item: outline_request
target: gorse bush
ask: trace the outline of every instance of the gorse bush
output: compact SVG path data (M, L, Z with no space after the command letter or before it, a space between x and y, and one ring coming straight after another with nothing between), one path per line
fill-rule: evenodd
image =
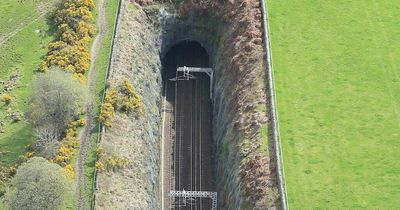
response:
M126 168L128 166L129 162L126 158L114 155L109 155L105 156L101 156L99 160L96 163L96 168L100 173L106 171L117 171L117 170Z
M101 173L105 171L105 165L100 161L96 161L96 162L95 166L99 173L100 172Z
M103 104L101 105L100 112L99 121L105 125L105 126L110 127L112 126L112 118L114 114L114 112L117 107L117 103L118 93L117 91L113 89L110 89L106 91L105 98Z
M2 94L0 97L0 101L6 104L6 105L10 104L12 100L12 96L9 94Z
M56 163L63 167L65 167L70 177L73 171L73 168L67 168L71 163L72 158L76 151L79 144L78 133L77 128L84 125L85 120L81 119L79 120L73 121L69 123L67 128L65 132L65 136L61 141L61 145L58 150L56 155L53 160Z
M119 89L121 94L122 94L121 106L121 110L127 113L131 113L135 111L136 112L140 114L143 114L143 106L141 97L139 95L133 86L128 80L124 80L120 85Z
M126 168L129 164L129 160L127 158L117 155L110 154L106 152L103 148L99 147L96 151L98 158L95 165L98 172L113 171L117 171L117 170Z
M69 164L65 166L64 169L68 177L72 179L75 178L75 172L73 166L70 164Z
M106 91L105 99L101 107L100 112L99 121L103 123L105 126L110 127L112 126L112 119L115 110L120 110L118 111L124 112L128 114L133 113L137 113L139 116L144 114L144 110L142 100L140 96L137 92L133 86L128 80L124 80L119 84L117 88L110 89Z
M90 54L88 48L91 38L94 34L95 30L93 24L93 16L91 12L94 7L94 4L92 0L63 0L59 7L54 14L54 19L58 27L58 36L56 40L49 44L49 52L42 64L40 65L39 70L43 72L47 72L51 66L58 66L67 71L74 73L80 81L85 82L82 78L85 73L89 68L90 64Z

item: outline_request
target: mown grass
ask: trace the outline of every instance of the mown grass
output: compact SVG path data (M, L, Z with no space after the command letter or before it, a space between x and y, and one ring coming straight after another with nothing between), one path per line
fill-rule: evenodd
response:
M400 78L399 68L400 64L400 27L399 23L400 5L397 1L387 0L377 1L373 0L359 1L338 0L334 1L308 1L268 0L272 41L272 46L281 136L282 141L289 203L291 209L398 209L400 205Z
M106 7L106 34L100 45L99 53L95 65L96 72L95 74L93 84L94 90L92 93L95 102L96 110L96 114L100 111L98 109L101 104L105 88L106 81L106 77L108 70L109 62L109 58L111 51L112 44L112 40L115 24L119 0L113 0L111 1L105 1ZM87 194L88 206L89 207L93 199L93 195L94 191L93 186L96 157L97 141L100 134L99 125L96 121L96 128L91 137L91 142L90 149L86 158L85 167L85 175L87 178L87 186L84 186Z

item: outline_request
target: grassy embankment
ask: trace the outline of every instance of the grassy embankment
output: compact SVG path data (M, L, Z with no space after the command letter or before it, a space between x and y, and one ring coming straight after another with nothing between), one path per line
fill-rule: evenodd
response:
M93 83L94 87L93 95L96 107L96 113L99 112L98 108L102 102L103 94L105 89L106 77L108 71L109 61L111 50L115 24L117 16L116 17L119 3L119 0L115 0L109 1L105 1L106 9L106 34L102 41L100 45L99 53L95 65L96 72ZM95 166L96 156L97 140L100 133L98 125L98 122L94 133L92 133L90 150L87 157L85 165L85 174L87 178L87 186L85 186L85 191L88 197L88 207L91 204L93 196L93 183ZM97 10L95 12L97 18Z
M291 209L397 209L400 205L400 140L400 58L400 27L398 17L400 17L400 3L389 0L377 1L373 0L363 1L306 1L273 0L268 1L272 39L273 59L276 83L278 108L289 202Z

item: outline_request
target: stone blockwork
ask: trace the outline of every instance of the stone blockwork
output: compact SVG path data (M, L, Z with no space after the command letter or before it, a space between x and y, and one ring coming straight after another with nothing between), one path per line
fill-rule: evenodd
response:
M218 205L220 209L280 209L279 203L274 162L272 143L268 142L268 99L266 93L266 67L264 61L264 55L262 35L262 17L259 0L123 0L120 22L109 83L112 87L115 81L127 78L131 80L142 96L145 104L145 117L139 118L118 114L115 118L114 127L107 131L101 145L108 150L126 157L130 160L129 168L119 172L108 172L99 176L96 209L160 209L159 174L160 123L161 61L169 48L184 40L194 40L203 45L209 54L211 65L215 71L213 107L213 137L215 144L215 160L214 179L217 184L218 196Z

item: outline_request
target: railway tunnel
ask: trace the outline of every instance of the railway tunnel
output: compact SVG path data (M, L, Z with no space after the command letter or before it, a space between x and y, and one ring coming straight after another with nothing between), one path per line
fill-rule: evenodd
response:
M164 102L163 104L164 154L165 163L164 168L164 205L165 209L211 209L212 200L208 198L182 197L174 197L168 196L171 191L202 191L210 192L214 191L213 164L212 117L212 106L210 96L210 76L203 72L181 72L177 71L178 67L198 67L205 68L209 67L209 58L208 54L201 44L195 41L182 41L168 50L163 60L163 70L162 74L163 82L163 92Z
M121 11L116 29L115 42L108 82L111 87L116 87L117 81L123 79L129 79L141 94L146 116L136 118L117 114L115 118L115 126L111 129L107 129L102 145L128 158L132 164L130 173L114 173L100 174L96 206L100 209L118 208L124 209L210 209L210 199L180 199L169 196L170 191L209 191L218 193L218 209L266 209L273 209L280 204L277 192L273 141L268 141L265 135L266 129L270 129L270 104L267 93L265 53L263 46L263 38L259 0L242 1L121 1ZM182 66L195 67L213 67L213 80L205 73L190 73L191 79L174 81L170 80L182 76L184 72L177 72L177 68ZM138 7L131 12L132 5ZM254 169L254 165L262 166Z

